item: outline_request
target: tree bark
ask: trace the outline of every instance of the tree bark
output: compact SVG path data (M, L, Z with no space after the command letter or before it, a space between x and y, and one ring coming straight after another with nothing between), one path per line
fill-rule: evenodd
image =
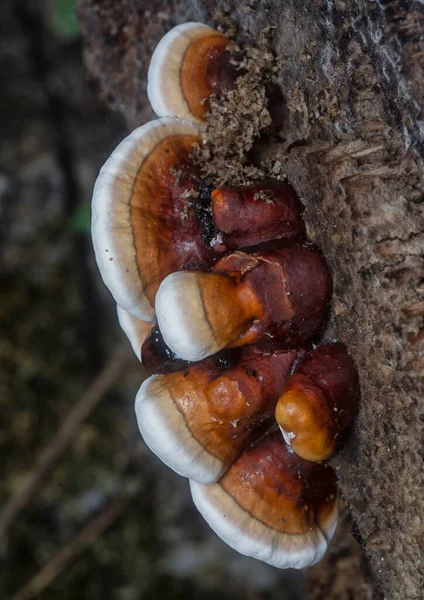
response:
M146 73L151 52L162 35L174 25L191 19L232 28L238 44L254 44L267 27L274 27L270 47L282 65L277 77L290 110L284 138L256 149L260 159L266 165L280 164L304 202L309 237L321 247L332 269L335 287L331 319L324 338L346 342L360 369L362 399L359 417L343 451L332 460L355 530L379 590L388 598L422 598L423 580L422 540L423 534L422 440L424 361L424 210L423 178L424 118L424 3L415 1L316 0L307 4L299 0L252 0L242 4L233 0L175 0L168 3L163 0L80 0L79 14L85 36L87 67L111 106L123 113L131 128L153 117L146 99ZM347 543L343 552L331 551L319 584L315 567L310 574L312 598L377 598L366 579L365 561L358 560L351 572L351 595L342 595L337 571L346 567L342 554L358 555L358 549Z

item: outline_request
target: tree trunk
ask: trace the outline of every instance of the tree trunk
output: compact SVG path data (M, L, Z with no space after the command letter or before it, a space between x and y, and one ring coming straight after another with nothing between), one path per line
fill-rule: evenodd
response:
M362 401L355 427L342 453L333 459L356 537L362 546L375 583L386 598L421 599L423 587L422 544L423 534L422 443L424 360L424 213L423 209L424 5L418 1L316 0L310 3L297 0L251 0L243 4L233 0L178 0L168 3L163 0L80 0L79 14L85 35L87 67L110 104L124 114L131 128L153 117L146 99L146 71L152 50L162 35L175 24L191 19L232 28L237 43L254 45L266 28L272 26L271 49L282 64L277 76L289 109L283 138L254 148L255 160L270 169L280 165L306 205L305 217L309 237L321 247L331 267L335 284L332 315L325 337L345 342L360 368ZM377 598L366 580L366 561L361 560L358 548L346 538L331 550L323 568L313 567L308 573L312 598ZM348 574L340 585L340 573L344 568ZM353 557L353 565L346 564L346 556Z

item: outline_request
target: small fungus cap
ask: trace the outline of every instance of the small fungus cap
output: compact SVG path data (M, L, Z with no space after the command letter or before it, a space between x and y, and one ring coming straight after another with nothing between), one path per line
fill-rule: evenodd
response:
M248 285L238 284L231 278L221 274L192 272L176 272L163 279L156 297L156 309L159 327L168 346L182 358L189 361L197 361L216 353L223 348L238 342L252 320L261 315L262 309L256 297Z
M194 144L202 142L199 128L193 123L171 118L163 118L150 122L135 130L121 142L101 170L94 188L92 208L92 235L96 258L103 279L119 306L138 319L145 321L155 321L154 298L161 280L169 273L181 267L180 248L176 236L185 234L180 232L181 210L177 211L176 200L182 202L183 186L172 173L181 166L190 167L190 157ZM188 252L199 253L193 242ZM187 231L185 236L193 238L195 232Z
M316 462L328 459L336 450L345 429L351 425L358 410L359 390L358 374L354 363L343 344L331 343L318 347L308 354L297 367L296 372L289 378L287 385L276 406L275 417L286 442L298 456L306 460Z
M229 42L228 38L206 25L193 22L189 22L175 27L163 37L153 53L149 69L147 91L150 102L155 113L159 116L164 116L168 115L186 119L202 124L208 108L207 98L214 92L219 84L221 58Z
M305 228L302 218L303 206L292 187L285 182L270 180L258 184L241 187L232 187L226 186L212 190L212 212L216 225L225 236L225 240L239 247L247 247L265 243L271 240L291 240L302 239L305 234Z

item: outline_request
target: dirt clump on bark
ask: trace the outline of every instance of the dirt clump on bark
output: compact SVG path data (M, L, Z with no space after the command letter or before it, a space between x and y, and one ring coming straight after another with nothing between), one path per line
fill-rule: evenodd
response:
M234 46L232 64L240 74L237 78L234 89L226 90L210 99L210 107L205 128L206 144L199 149L194 158L201 167L204 177L212 177L215 186L248 184L263 177L264 171L249 160L249 153L260 136L272 123L267 96L267 85L273 82L273 77L279 71L278 62L269 50L252 47L244 48L241 56L239 48Z

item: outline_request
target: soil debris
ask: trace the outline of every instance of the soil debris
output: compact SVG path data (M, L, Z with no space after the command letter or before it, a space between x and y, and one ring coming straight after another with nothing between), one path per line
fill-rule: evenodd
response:
M241 74L236 81L236 88L211 97L205 132L206 144L197 148L194 155L196 163L200 164L203 177L212 177L216 186L229 185L248 185L264 177L266 173L262 167L252 164L249 154L256 142L272 122L267 91L267 86L274 82L281 67L280 63L270 51L264 48L248 47L244 48L242 57L240 53L240 49L236 44L232 44L230 50L233 55L231 62Z

